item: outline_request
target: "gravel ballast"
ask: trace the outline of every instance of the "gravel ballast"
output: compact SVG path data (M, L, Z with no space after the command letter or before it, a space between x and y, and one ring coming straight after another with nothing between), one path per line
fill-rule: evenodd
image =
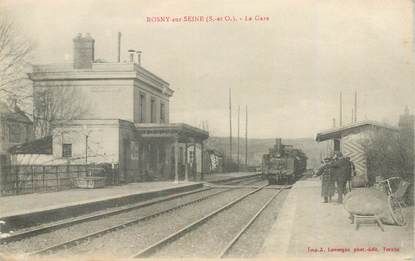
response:
M41 234L14 242L6 243L0 245L0 252L7 253L21 253L30 252L44 248L53 244L57 244L84 235L112 226L128 221L135 218L155 213L193 200L225 190L226 189L211 189L162 202L152 205L136 209L100 219L80 223L67 227ZM215 200L216 195L206 200Z
M256 213L271 196L275 194L277 190L265 189L251 195L228 209L218 214L199 227L194 230L189 232L182 237L174 241L163 248L152 256L152 258L166 257L179 258L214 258L218 256L223 249L233 238L240 230Z
M242 235L231 248L228 253L225 257L234 258L255 258L259 254L263 244L269 233L274 223L278 217L278 214L290 190L283 190L268 206L260 215Z
M77 246L56 253L57 256L90 255L100 255L108 257L128 257L140 250L146 247L189 224L238 197L252 190L253 189L234 189L193 205L182 208L176 211L170 212L149 220L144 221L124 229L106 234L98 238L92 239Z

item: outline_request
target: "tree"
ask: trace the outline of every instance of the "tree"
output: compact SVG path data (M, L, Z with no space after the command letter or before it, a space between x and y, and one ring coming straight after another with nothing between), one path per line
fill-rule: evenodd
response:
M65 121L77 119L84 117L89 112L89 105L83 97L82 98L81 90L69 85L64 85L59 85L44 87L36 87L34 91L34 115L33 115L35 131L37 137L44 137L52 134L52 130L54 122L59 121Z
M32 45L17 29L10 16L3 10L0 13L0 100L7 101L14 106L19 105L33 118L35 133L39 139L52 134L51 130L53 122L59 120L70 120L78 118L87 112L87 107L77 89L67 85L59 84L55 86L41 87L32 88L32 84L29 80L25 71L25 67L28 66L27 60L32 50ZM33 114L27 112L32 110L33 106Z
M398 133L386 130L379 130L368 135L368 137L362 141L362 143L367 160L368 176L370 183L374 183L376 176L381 176L384 178L388 178L393 176L397 176L413 183L413 173L407 170L413 169L413 157L414 159L413 151L407 149L407 145Z
M26 65L26 61L32 49L32 45L17 29L10 16L2 9L0 12L0 99L5 100L3 101L12 100L20 104L21 104L31 97L31 89L24 70L24 66Z

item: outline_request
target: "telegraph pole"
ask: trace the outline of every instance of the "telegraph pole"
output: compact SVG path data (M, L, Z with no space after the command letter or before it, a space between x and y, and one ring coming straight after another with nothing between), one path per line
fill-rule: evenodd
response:
M248 107L246 104L246 111L245 128L245 165L247 169L248 163Z
M118 32L118 44L117 48L118 46L117 55L117 62L120 63L121 57L121 32Z
M86 134L85 139L85 163L87 166L88 162L88 134Z
M232 162L232 117L231 98L231 88L229 88L229 127L230 125L229 134L229 149L230 147L229 157L231 160Z
M240 107L238 104L238 115L237 132L237 137L238 135L237 144L237 157L238 169L239 172L240 168Z
M354 122L354 110L352 107L351 121L352 125Z
M340 115L339 120L339 127L342 127L342 92L340 92L340 113L339 117Z
M357 91L355 91L354 107L354 122L357 122Z

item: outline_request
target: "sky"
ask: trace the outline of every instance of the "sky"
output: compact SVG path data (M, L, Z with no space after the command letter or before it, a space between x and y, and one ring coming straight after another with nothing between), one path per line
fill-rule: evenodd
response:
M314 137L317 132L332 127L332 118L339 122L339 92L343 93L343 124L350 123L354 99L354 91L358 92L358 120L368 119L396 124L406 104L414 111L414 100L413 1L407 0L295 0L252 1L208 0L166 0L162 1L110 0L56 0L2 0L3 6L11 15L20 29L35 46L32 59L34 64L72 62L72 40L79 32L90 33L95 40L95 57L110 61L117 61L117 32L122 32L122 60L127 60L127 49L138 49L142 51L142 66L167 81L175 92L170 101L170 122L185 122L199 127L202 121L208 121L210 135L229 136L229 117L228 92L232 89L233 136L237 131L237 109L241 107L241 134L244 134L245 118L245 106L248 106L248 135L252 138L289 138ZM260 16L268 17L268 21L206 22L149 23L146 18L160 16L178 17L189 16L228 16L240 18Z

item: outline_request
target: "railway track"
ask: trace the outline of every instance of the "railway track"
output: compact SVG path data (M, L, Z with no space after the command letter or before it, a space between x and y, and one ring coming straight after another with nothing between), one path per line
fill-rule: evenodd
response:
M56 251L74 246L93 238L101 236L107 233L122 229L126 227L176 210L205 200L226 192L232 190L233 188L217 191L188 202L174 206L170 208L151 214L137 218L103 229L90 233L56 244L30 252L29 255L37 255L56 252ZM23 238L25 235L30 237L36 235L49 232L61 228L70 226L84 222L87 222L92 220L101 219L124 212L132 211L138 209L158 203L195 194L215 190L212 188L206 188L198 190L179 194L170 196L164 198L127 207L120 209L79 218L76 219L49 225L27 231L14 235L10 238L4 238L9 242ZM242 181L239 183L251 184L259 181L257 180Z
M95 220L131 211L156 204L198 193L204 192L215 188L211 187L206 187L201 189L200 189L182 193L171 195L164 197L135 204L125 206L104 211L99 211L94 213L56 222L45 224L38 226L20 230L21 231L16 231L8 237L2 238L0 240L0 244L5 243L16 241L21 239L30 237L58 229L70 226L81 223ZM245 184L249 185L258 181L258 177L254 178L250 178L246 180L236 180L229 182L225 182L224 185L229 186L229 184L245 183Z
M61 228L71 226L80 223L95 220L130 211L152 205L185 196L210 190L213 188L203 188L196 190L177 194L168 196L161 198L127 206L113 209L109 211L100 212L88 215L84 215L71 219L55 222L34 227L27 229L22 229L22 231L18 231L8 237L0 239L0 243L11 242L37 235Z
M130 258L140 258L149 257L155 254L168 244L173 242L186 234L195 230L203 224L209 220L235 205L250 196L258 192L263 190L268 185L264 185L249 192L241 196L227 204L215 210L201 218L197 220L177 231L167 236L144 249L130 256ZM225 257L232 247L244 233L254 222L259 216L276 197L280 194L283 189L281 187L277 192L272 195L253 216L232 239L223 249L217 257L217 258L221 258Z
M273 195L270 198L255 214L246 224L234 237L223 249L219 255L218 254L217 258L224 258L230 251L235 244L248 229L257 219L259 216L269 205L282 191L282 189L280 189Z

